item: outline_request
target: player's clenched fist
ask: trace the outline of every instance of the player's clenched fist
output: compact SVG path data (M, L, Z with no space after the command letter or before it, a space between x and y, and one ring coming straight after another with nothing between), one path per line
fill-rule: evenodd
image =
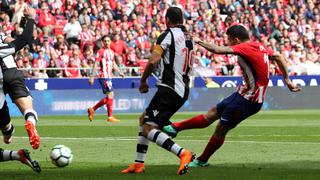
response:
M147 83L145 82L141 82L139 88L140 93L147 93L148 92L148 88L149 88Z

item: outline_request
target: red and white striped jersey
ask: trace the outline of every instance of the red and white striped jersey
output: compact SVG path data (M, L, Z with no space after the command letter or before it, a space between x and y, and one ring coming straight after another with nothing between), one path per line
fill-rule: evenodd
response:
M93 31L89 30L85 31L83 31L80 33L78 38L81 42L92 41L95 39L95 33Z
M242 95L245 98L253 102L259 103L263 103L265 96L269 80L269 56L273 54L273 50L268 50L265 46L260 43L252 42L245 42L247 43L242 43L231 47L235 54L239 56L238 62L242 70L242 74L244 83L238 87L238 93Z
M98 67L100 71L99 76L103 78L112 78L112 73L114 57L114 51L109 48L109 49L108 49L103 48L99 49L96 57L96 61L99 62L99 66Z

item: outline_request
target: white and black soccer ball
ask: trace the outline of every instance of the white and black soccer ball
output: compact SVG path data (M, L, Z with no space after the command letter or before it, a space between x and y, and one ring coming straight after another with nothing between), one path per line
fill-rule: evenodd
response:
M57 145L53 147L50 153L50 157L52 161L53 164L58 167L64 167L68 165L72 162L73 156L71 149L64 145Z

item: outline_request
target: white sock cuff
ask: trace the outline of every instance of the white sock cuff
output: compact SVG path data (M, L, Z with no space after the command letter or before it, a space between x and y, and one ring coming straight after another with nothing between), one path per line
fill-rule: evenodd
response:
M36 111L32 109L26 109L23 114L25 117L27 113L33 113L35 116L37 122L38 120L38 116Z
M154 136L159 130L155 129L153 129L149 131L148 136L147 136L149 140L153 140Z

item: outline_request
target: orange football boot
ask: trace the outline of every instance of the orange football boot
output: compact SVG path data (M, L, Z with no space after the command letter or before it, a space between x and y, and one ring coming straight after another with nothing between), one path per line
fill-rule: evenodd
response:
M135 164L131 164L128 168L121 171L121 173L126 174L130 173L134 173L138 174L140 173L144 173L144 163L133 163Z
M40 145L40 137L33 123L29 121L26 121L25 126L26 129L29 137L29 141L33 149L38 149Z
M94 112L93 108L89 107L91 108L88 108L87 113L88 111L88 117L91 123L92 121L94 116Z
M195 155L188 150L186 149L185 148L180 156L180 166L177 172L178 175L182 175L187 173L188 172L189 164L195 157Z
M115 123L120 122L120 120L114 117L108 117L107 121L110 122Z

